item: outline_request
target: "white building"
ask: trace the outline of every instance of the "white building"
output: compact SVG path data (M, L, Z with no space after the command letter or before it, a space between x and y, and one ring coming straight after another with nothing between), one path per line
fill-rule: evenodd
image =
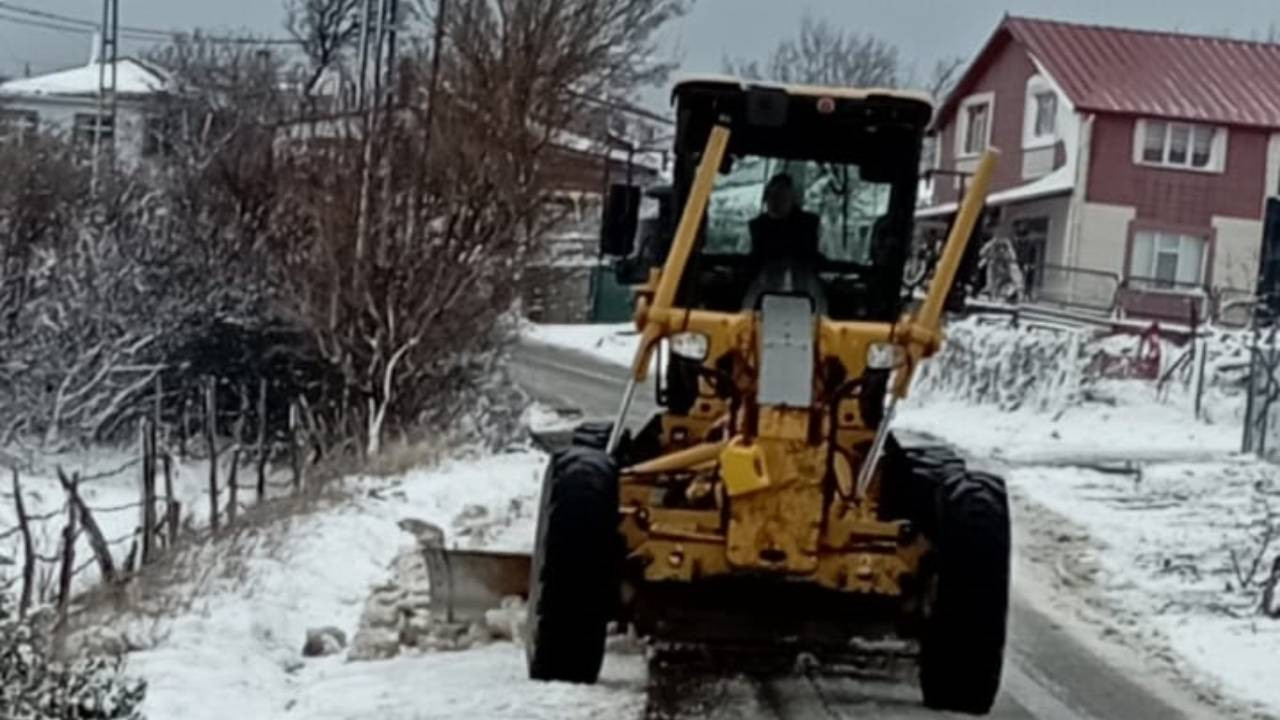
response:
M37 76L0 83L0 141L20 141L36 131L61 134L88 148L93 144L95 122L99 117L100 72L111 73L112 65L92 62L87 65ZM128 164L159 150L152 112L156 98L165 91L165 77L160 71L132 58L121 58L115 62L117 110L115 127L105 113L102 119L102 138L104 142L114 142L118 160Z

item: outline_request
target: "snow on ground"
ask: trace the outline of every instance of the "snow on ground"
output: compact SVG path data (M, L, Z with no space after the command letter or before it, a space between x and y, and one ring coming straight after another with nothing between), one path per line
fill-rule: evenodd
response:
M639 335L633 323L609 324L529 324L524 325L523 336L528 341L574 349L610 363L629 366L633 360Z
M354 497L323 512L299 514L253 532L234 554L218 544L199 549L183 563L210 567L198 587L187 590L198 602L190 611L149 628L157 646L131 655L129 669L149 679L145 713L154 720L173 718L427 718L460 717L508 718L621 717L643 704L643 663L639 657L610 656L601 685L591 687L534 684L524 679L522 649L507 642L456 654L408 655L385 661L348 663L340 656L304 661L299 653L308 628L333 625L352 635L371 587L385 580L397 548L414 544L396 523L411 517L443 527L450 544L526 551L531 548L536 501L546 457L524 449L504 454L460 456L435 469L414 471L391 479L361 478L349 481Z
M1100 604L1108 631L1133 638L1149 653L1182 658L1174 667L1229 697L1262 706L1262 715L1272 717L1280 712L1280 687L1274 682L1273 661L1280 643L1280 623L1258 614L1260 587L1275 551L1267 554L1252 578L1248 570L1263 548L1257 539L1269 499L1273 504L1280 495L1276 467L1246 457L1212 462L1150 464L1129 473L1101 472L1075 468L1016 467L1005 471L1013 494L1030 498L1048 513L1032 508L1028 521L1049 533L1060 533L1069 550L1056 570L1066 584ZM1071 531L1055 515L1087 534L1088 542L1072 543ZM1234 552L1240 571L1232 562Z

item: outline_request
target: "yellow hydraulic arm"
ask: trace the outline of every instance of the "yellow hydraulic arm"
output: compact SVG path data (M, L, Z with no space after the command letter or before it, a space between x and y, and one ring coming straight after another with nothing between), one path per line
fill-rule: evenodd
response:
M632 375L638 383L646 379L653 348L661 332L661 324L646 322L650 315L656 315L670 309L674 301L678 286L694 246L696 237L729 141L730 131L728 127L716 124L712 129L679 223L672 246L665 261L652 301L648 306L640 308L638 317L642 319L642 335L632 367Z
M998 155L998 150L988 149L982 155L968 190L962 200L927 293L920 307L911 315L901 321L894 331L895 341L904 342L909 358L908 370L897 374L893 391L898 398L905 398L912 374L910 370L923 358L932 355L941 344L941 314L946 298L950 294L956 275L985 202Z

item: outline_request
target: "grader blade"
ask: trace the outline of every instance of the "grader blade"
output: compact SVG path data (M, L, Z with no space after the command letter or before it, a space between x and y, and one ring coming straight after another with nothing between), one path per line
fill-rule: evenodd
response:
M431 587L431 608L433 615L449 622L483 622L486 611L498 608L505 597L514 596L525 598L528 593L531 557L523 553L477 550L446 549L441 546L426 549L426 561Z

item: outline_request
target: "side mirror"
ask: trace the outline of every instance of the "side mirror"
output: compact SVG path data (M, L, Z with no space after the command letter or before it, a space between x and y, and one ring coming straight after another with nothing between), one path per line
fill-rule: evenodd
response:
M621 257L629 256L633 250L639 215L641 195L639 187L633 185L615 184L610 187L603 210L601 245L602 252L606 255Z

